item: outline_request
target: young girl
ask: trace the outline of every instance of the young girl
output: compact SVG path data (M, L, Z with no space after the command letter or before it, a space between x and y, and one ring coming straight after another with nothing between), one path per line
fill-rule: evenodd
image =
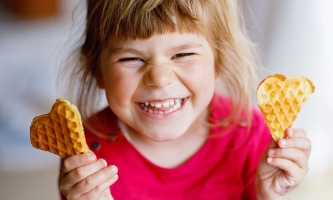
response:
M84 120L86 137L91 153L72 156L62 160L59 186L63 199L198 199L287 199L287 194L301 182L308 170L308 160L310 152L310 142L306 137L305 131L298 129L287 129L287 139L281 139L277 143L273 141L260 113L251 107L251 95L255 90L255 59L238 14L239 8L233 0L87 0L87 16L85 41L81 48L81 61L73 70L73 83L78 83L77 104ZM109 107L87 118L87 114L95 102L98 89L104 89ZM222 95L216 92L216 80L221 80L228 95Z

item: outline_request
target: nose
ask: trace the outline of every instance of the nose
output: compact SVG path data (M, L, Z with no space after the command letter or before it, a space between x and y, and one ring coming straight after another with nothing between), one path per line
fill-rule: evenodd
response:
M167 85L172 84L170 83L174 82L176 76L170 65L166 64L162 65L150 65L148 69L143 76L143 80L144 84L150 87L162 88Z

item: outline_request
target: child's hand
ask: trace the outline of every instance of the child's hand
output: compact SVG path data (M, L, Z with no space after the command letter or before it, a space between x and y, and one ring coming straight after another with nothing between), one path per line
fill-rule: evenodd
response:
M258 167L256 181L257 199L287 199L286 194L301 183L308 171L308 161L311 149L311 142L306 136L306 131L299 129L287 129L286 132L288 138L281 139L276 143L272 140L261 160Z
M118 179L117 170L116 166L111 166L107 167L107 162L103 159L99 159L97 160L95 155L93 152L89 152L89 153L71 156L62 160L60 176L59 189L68 200L76 200L78 199L83 200L87 199L92 200L92 199L107 200L113 200L110 191L109 187Z

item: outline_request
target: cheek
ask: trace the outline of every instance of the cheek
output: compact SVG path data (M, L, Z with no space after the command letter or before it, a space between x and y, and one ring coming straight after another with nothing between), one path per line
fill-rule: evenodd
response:
M134 76L129 73L124 71L125 70L113 69L115 70L110 70L105 73L104 74L105 90L108 101L110 106L113 107L121 108L129 106L131 102L131 98L135 90L137 84L135 79Z
M214 91L215 83L215 71L213 62L209 62L205 63L203 62L199 62L201 63L197 63L190 69L188 70L191 71L184 76L184 77L189 86L192 90L203 93L210 93L213 89Z

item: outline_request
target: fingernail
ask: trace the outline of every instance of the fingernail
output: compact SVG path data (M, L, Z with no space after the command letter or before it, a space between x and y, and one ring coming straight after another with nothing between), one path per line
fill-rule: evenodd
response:
M107 167L107 163L106 160L102 159L101 159L103 162L105 167Z
M289 137L292 137L294 133L294 132L291 128L289 129L288 130L289 134L288 132Z
M273 149L269 149L268 151L268 155L271 156L273 156L275 152L275 150Z
M118 168L117 170L117 167L112 165L111 167L110 165L110 170L113 172L117 172Z
M88 159L92 161L96 160L96 157L94 153L89 153Z
M285 146L286 144L286 140L282 139L281 138L281 143L280 141L281 146Z
M268 157L267 160L268 163L272 162L273 158Z

